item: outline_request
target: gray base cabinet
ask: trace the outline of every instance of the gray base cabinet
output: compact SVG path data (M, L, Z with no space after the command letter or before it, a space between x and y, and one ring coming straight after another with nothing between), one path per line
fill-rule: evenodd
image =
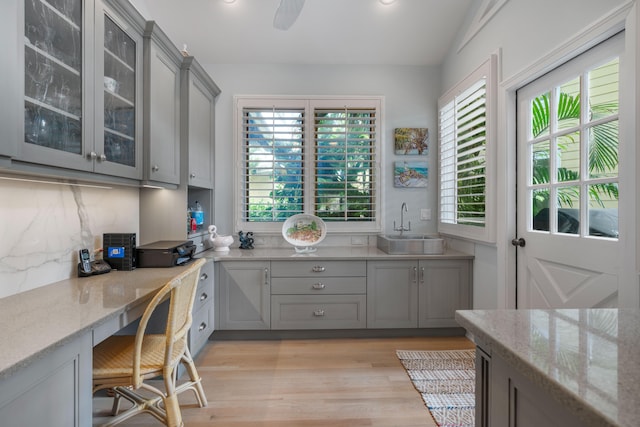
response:
M418 305L419 318L418 326L422 328L437 327L454 327L459 326L455 320L455 311L461 309L472 309L471 280L471 260L421 260L418 264L419 276Z
M400 260L396 261L368 261L367 276L367 328L416 328L418 324L418 272L417 261L411 260Z
M482 369L476 379L476 401L481 403L476 408L476 427L488 426L495 427L537 427L541 426L558 427L581 427L585 425L585 421L580 419L561 404L550 396L548 392L530 380L498 355L489 355L478 347L476 354L478 358L476 361L477 367Z
M51 427L83 427L92 425L92 392L91 388L92 368L92 341L90 331L57 348L45 357L37 360L27 367L0 382L0 424L4 427L44 426Z
M395 261L368 261L367 296L367 327L372 328L425 328L458 327L455 317L455 311L459 309L468 309L472 307L471 280L471 260L399 260Z
M214 265L213 261L209 261L202 266L200 277L195 299L193 311L193 321L189 335L189 347L193 357L201 350L214 330L214 317L215 313L214 298Z
M366 261L275 261L271 262L271 329L360 329L366 327Z
M295 261L222 261L217 269L218 319L216 330L299 330L450 328L460 327L455 320L455 310L472 308L471 275L471 259L439 259L427 260L405 259L372 261L358 260L341 261L316 259Z
M240 261L236 262L221 262L216 270L217 276L216 281L219 294L216 299L218 303L218 325L221 330L251 330L270 329L270 312L271 306L270 299L271 295L270 286L270 263L266 261Z

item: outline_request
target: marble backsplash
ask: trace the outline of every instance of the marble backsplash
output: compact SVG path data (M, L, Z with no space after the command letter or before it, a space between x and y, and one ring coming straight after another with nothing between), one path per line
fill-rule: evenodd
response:
M116 187L111 189L8 180L0 178L0 298L22 292L75 276L79 249L85 247L91 250L102 247L102 233L139 233L139 192L138 188Z

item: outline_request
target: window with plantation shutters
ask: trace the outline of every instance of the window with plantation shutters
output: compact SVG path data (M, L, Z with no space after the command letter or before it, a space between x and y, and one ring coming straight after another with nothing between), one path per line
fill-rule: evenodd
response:
M314 109L314 163L315 168L313 213L327 221L376 221L375 161L377 133L376 128L377 113L375 109L329 109Z
M381 105L382 101L380 97L339 99L328 98L266 97L236 97L236 134L238 161L236 208L236 230L266 231L281 231L282 224L288 217L301 213L315 214L331 224L329 231L350 231L379 232L379 184L377 179Z
M492 58L439 100L439 161L440 165L439 210L439 232L487 241L491 240L493 231L491 214L494 208L489 202L492 196L491 173L491 143L493 112L493 64L496 59Z
M304 206L304 175L303 177L305 113L303 109L273 108L268 109L250 108L243 109L242 116L243 135L242 139L243 181L242 219L246 222L260 222L283 221L289 216L303 212Z

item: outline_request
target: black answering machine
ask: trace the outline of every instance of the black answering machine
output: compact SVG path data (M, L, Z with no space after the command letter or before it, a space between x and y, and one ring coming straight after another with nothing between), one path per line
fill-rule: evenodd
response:
M192 241L158 241L149 244L140 246L136 248L137 267L140 268L163 267L171 267L183 264L191 260L196 248Z

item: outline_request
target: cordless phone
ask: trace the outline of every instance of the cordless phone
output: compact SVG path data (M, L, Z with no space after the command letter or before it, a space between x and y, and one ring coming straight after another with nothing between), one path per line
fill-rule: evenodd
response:
M101 259L93 261L90 260L90 253L88 249L80 249L79 252L79 261L77 268L79 277L84 277L107 273L111 271L111 266L105 261Z
M90 259L90 255L88 249L81 249L79 252L80 263L80 267L81 271L87 274L90 274L92 270Z

